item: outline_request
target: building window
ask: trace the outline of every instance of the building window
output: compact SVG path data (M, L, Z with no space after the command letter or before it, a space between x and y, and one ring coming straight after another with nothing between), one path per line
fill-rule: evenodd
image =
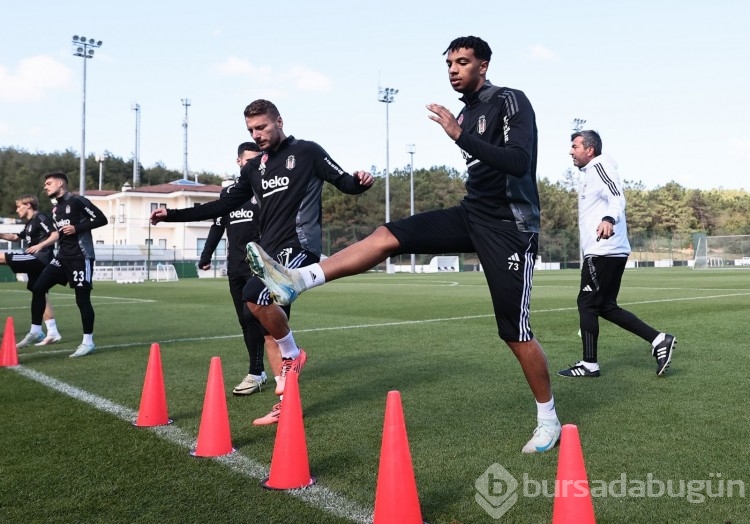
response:
M153 245L153 239L149 238L145 239L145 245L150 246L148 245Z
M154 202L150 203L150 210L152 213L158 209L161 208L167 208L167 207L166 203L157 203Z
M219 242L213 255L215 257L225 257L227 253L226 252L226 239L222 238ZM206 243L207 238L198 238L196 241L196 245L198 256L202 253Z

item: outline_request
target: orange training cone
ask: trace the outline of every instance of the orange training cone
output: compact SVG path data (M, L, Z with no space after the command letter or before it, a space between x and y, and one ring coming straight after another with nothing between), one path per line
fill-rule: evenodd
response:
M190 454L200 457L213 457L227 455L232 453L236 450L232 447L229 422L221 363L220 357L216 356L211 358L209 373L196 449Z
M399 391L389 391L387 398L381 452L376 490L374 514L374 524L387 524L395 522L406 524L423 524L409 447Z
M552 524L595 524L595 515L586 472L577 425L567 424L562 427L553 513Z
M262 486L269 489L283 490L304 488L315 484L316 480L310 473L299 388L297 372L291 371L286 374L286 380L270 469L269 477L261 481Z
M141 427L149 427L169 424L173 421L168 418L166 397L160 353L160 347L158 343L152 343L146 371L139 412L138 417L134 425Z
M8 317L6 321L5 329L3 334L2 343L0 347L0 367L14 366L18 365L17 351L15 339L15 334L13 321L13 317Z

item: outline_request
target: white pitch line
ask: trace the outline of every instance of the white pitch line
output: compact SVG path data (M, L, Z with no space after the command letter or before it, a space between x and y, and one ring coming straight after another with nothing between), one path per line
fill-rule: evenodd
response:
M405 326L441 322L452 322L466 320L472 320L488 318L494 318L494 314L482 314L456 317L450 317L416 320L363 324L298 329L294 329L294 333L304 333L345 330ZM689 297L670 299L661 299L621 303L620 306L628 306L645 304L701 300L708 299L725 298L750 295L750 291L748 292L696 297ZM240 334L234 335L222 335L165 339L157 341L161 344L219 340L223 339L240 338ZM136 347L149 347L153 341L147 342L135 342L123 344L115 344L104 346L97 346L97 350ZM577 307L565 307L536 310L532 310L532 314L571 311L577 311ZM64 353L72 350L59 350L36 351L27 355L39 355Z
M308 488L296 490L288 490L287 493L304 501L310 505L339 517L348 519L357 523L367 524L372 522L373 511L345 498L341 495L318 483ZM113 415L130 424L138 418L138 412L120 405L100 396L93 394L24 366L18 365L9 368L23 376L61 393L92 406L96 409ZM237 451L229 455L211 458L232 470L247 477L259 480L268 477L268 468L255 460ZM195 449L197 439L174 424L163 426L140 428L154 433L164 440L190 450Z

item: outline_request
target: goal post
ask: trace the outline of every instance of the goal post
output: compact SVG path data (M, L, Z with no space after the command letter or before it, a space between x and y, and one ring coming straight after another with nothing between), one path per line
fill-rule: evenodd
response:
M694 259L692 265L693 269L711 269L715 268L730 269L750 269L750 235L727 235L725 236L701 236L697 238Z
M175 267L171 264L158 263L156 267L156 282L175 282L179 280Z

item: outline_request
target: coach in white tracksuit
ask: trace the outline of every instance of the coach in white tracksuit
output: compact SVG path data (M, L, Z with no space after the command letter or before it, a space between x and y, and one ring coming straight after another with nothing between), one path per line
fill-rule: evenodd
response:
M674 336L657 331L630 312L618 307L617 300L626 263L631 250L627 235L624 193L615 163L609 156L601 154L602 142L597 132L588 130L573 133L570 154L575 165L581 169L582 175L578 198L580 246L583 256L580 291L577 300L583 349L583 360L558 373L563 377L599 377L600 373L597 355L599 328L598 318L601 317L640 337L652 345L652 354L657 360L657 375L662 375L668 367L676 341Z

